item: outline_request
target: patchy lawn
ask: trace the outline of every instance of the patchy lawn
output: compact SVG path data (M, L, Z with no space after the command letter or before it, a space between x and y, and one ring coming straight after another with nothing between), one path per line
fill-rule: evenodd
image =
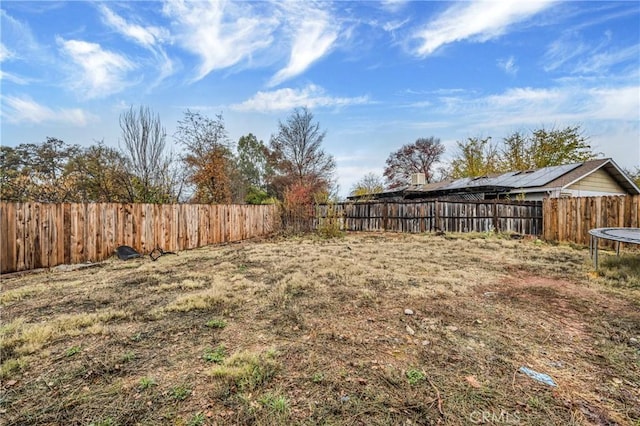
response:
M1 381L0 416L7 425L48 424L116 425L141 424L414 424L640 424L640 280L632 268L616 273L625 263L611 261L599 275L592 272L587 250L481 235L351 234L328 241L316 237L286 238L205 248L164 256L154 263L147 258L124 262L114 259L89 269L41 272L1 279ZM522 366L550 376L558 386L553 388L518 371Z

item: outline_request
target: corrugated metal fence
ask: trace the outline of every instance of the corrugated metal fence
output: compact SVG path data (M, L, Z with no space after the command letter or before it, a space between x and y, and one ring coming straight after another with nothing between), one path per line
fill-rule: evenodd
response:
M145 254L158 246L167 251L184 250L217 243L236 241L267 235L274 231L279 221L278 207L271 205L208 205L186 204L159 205L155 204L124 204L102 203L70 204L14 203L0 202L0 271L4 273L60 265L104 260L113 254L115 248L121 245L128 245Z
M447 201L431 200L421 201L340 203L332 205L321 205L317 207L316 220L322 221L334 217L339 221L341 229L349 231L387 231L416 233L433 231L456 232L481 232L494 231L538 235L542 234L542 202L526 201L521 202L500 200L470 201Z

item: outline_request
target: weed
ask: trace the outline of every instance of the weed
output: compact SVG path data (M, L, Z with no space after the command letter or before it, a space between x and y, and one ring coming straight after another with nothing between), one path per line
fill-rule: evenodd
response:
M205 416L202 412L198 412L191 417L187 423L187 426L201 426L205 424Z
M71 346L73 347L69 348L65 351L65 355L66 357L70 357L80 352L81 351L81 347L79 346Z
M345 235L341 229L343 218L343 214L337 212L337 208L335 204L331 203L317 206L317 218L318 224L315 232L322 238L328 239L342 237ZM326 214L322 211L326 209Z
M607 280L616 286L632 288L640 288L640 255L634 255L624 254L620 256L608 256L604 257L601 263L601 273Z
M154 386L156 386L156 382L153 378L147 377L146 376L141 378L139 382L139 386L140 390L145 390L150 388Z
M315 372L317 373L314 373L311 379L313 383L321 383L324 379L324 374L320 372Z
M245 273L248 269L249 268L245 265L243 264L238 266L238 271L241 273Z
M135 360L136 356L134 352L133 351L129 351L127 352L126 352L122 355L121 360L123 362L130 362L134 360Z
M18 318L17 325L10 324L3 328L1 347L7 347L16 346L16 353L25 354L31 354L40 350L46 343L55 339L67 336L74 336L84 334L98 334L104 332L104 323L108 322L112 320L126 318L127 314L123 311L104 310L100 312L65 315L60 315L50 321L38 323L20 323ZM5 330L11 332L5 334Z
M106 417L106 418L93 422L90 423L89 426L117 426L118 424L114 419L110 417Z
M225 320L221 319L212 319L208 321L207 320L206 326L212 328L216 328L221 329L225 328L227 324Z
M186 399L191 393L192 392L190 388L185 385L178 385L180 386L173 387L171 390L171 395L174 400L178 401L182 401Z
M0 380L10 376L14 372L23 369L27 366L27 362L22 357L17 359L9 359L3 362L0 368Z
M213 368L210 373L214 377L224 378L233 382L242 390L248 390L250 391L267 382L273 378L280 367L279 363L275 359L276 355L276 351L269 351L258 354L246 351L235 354L228 358L220 365Z
M142 340L142 333L139 332L137 333L131 337L131 340L135 342L138 342Z
M544 405L543 401L539 398L535 396L530 396L527 401L527 404L531 407L535 409L541 409Z
M161 284L157 286L152 287L152 290L157 292L170 291L178 289L183 290L189 290L203 288L207 287L209 284L206 280L198 279L185 279L179 282L165 283Z
M216 287L214 288L199 292L182 296L175 300L164 308L164 311L175 312L188 312L194 310L207 310L216 307L223 307L228 301L228 299L220 288Z
M426 374L421 370L415 369L411 369L406 372L406 376L408 381L410 385L415 385L422 381L426 380Z
M223 362L226 354L226 350L224 345L220 345L214 349L209 348L205 349L203 356L203 360L204 359L209 362L213 362L219 364Z
M278 414L286 414L289 410L289 402L287 398L281 395L266 393L259 401L260 403L271 411Z

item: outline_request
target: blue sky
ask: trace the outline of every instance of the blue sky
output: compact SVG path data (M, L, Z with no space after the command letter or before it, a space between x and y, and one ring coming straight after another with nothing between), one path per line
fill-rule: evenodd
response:
M386 158L394 150L421 137L440 137L446 148L444 163L456 153L456 141L477 135L498 141L512 132L580 124L595 149L624 167L640 166L640 1L577 2L521 1L416 2L400 1L317 2L303 1L220 2L171 0L164 2L52 2L5 1L1 2L1 144L40 143L49 136L85 146L102 139L107 145L118 146L120 114L131 105L147 105L160 115L171 146L176 124L187 108L212 117L221 112L232 140L250 132L266 142L295 107L308 106L327 133L323 148L336 158L338 182L343 196L366 173L382 174Z

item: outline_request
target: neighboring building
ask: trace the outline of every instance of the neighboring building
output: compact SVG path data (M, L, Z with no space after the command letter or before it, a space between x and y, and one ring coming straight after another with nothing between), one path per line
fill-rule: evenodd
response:
M540 200L544 198L622 195L640 195L640 189L620 168L612 159L608 158L558 166L554 166L531 170L514 171L496 175L450 180L428 184L418 175L413 177L411 185L366 196L370 199L387 199L392 200L445 198L477 200L503 198L526 200ZM363 197L348 197L353 201Z

